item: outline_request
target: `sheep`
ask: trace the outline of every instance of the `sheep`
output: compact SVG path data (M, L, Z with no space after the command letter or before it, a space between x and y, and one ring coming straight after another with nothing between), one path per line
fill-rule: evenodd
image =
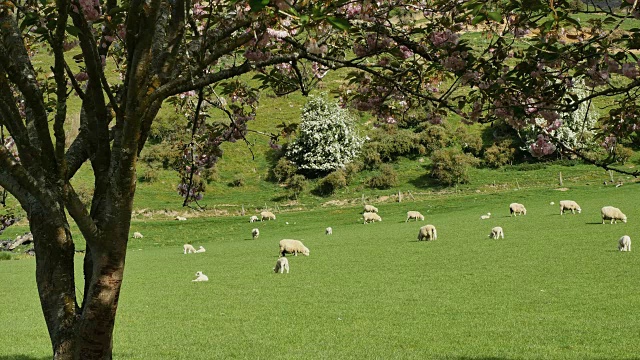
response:
M364 212L378 213L378 208L375 207L371 205L365 205L364 208Z
M555 205L555 202L552 201L548 204L552 205Z
M269 221L273 219L274 220L276 220L276 216L271 212L267 211L264 211L260 213L261 221L263 221L266 219L270 220Z
M184 244L183 247L183 254L185 254L196 253L196 249L190 244Z
M498 226L491 228L491 232L488 236L493 239L497 239L501 237L503 240L504 238L504 233L502 228Z
M408 222L408 220L412 219L424 221L424 217L420 212L416 211L408 211L407 213L407 217L405 222Z
M377 221L381 222L382 221L381 217L378 214L374 213L370 213L368 212L363 214L364 224L368 223L369 222L373 222Z
M249 220L250 222L251 223L259 221L259 218L257 216L253 215L254 216L251 216Z
M131 236L135 239L142 239L144 236L139 232L134 232L133 236Z
M208 276L207 276L201 272L203 271L199 271L195 273L196 279L194 280L191 281L193 282L198 282L209 281Z
M424 241L435 240L437 239L437 231L435 227L435 226L429 224L424 226L420 228L419 233L417 239L419 241L426 240Z
M258 238L260 233L258 228L253 228L251 232L252 236L253 239L257 239Z
M560 206L560 215L564 215L563 214L565 210L570 210L574 215L576 210L579 213L581 213L581 208L575 201L569 200L563 200L559 202Z
M624 223L628 222L627 221L627 216L623 213L622 213L620 209L610 206L606 206L601 209L602 223L603 225L605 222L605 220L611 220L611 224L617 223L617 220L621 220Z
M202 253L206 252L206 250L203 246L199 246L198 250L195 251L195 253Z
M308 248L304 246L302 242L298 240L288 239L284 239L279 242L279 256L284 257L286 253L293 253L296 257L298 253L302 253L303 255L308 256L310 252Z
M284 273L285 270L288 275L289 271L289 263L287 258L285 257L279 257L277 261L275 266L273 269L275 273Z
M618 250L621 251L626 251L630 252L631 250L631 241L630 236L626 235L623 235L619 240Z
M186 221L187 219L186 217L178 216L177 217L176 215L175 220L180 221Z
M526 215L526 209L524 206L524 205L517 203L511 203L509 207L510 211L510 216L514 216L513 215L517 216L518 214L522 215Z
M487 214L483 215L480 216L480 219L483 220L489 219L491 217L491 213L489 211Z
M325 230L325 234L328 235L332 235L332 229L331 227L327 227Z

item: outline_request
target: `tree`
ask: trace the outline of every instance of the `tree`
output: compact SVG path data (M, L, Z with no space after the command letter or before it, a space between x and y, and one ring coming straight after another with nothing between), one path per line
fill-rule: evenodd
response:
M213 165L221 155L220 143L243 140L259 99L259 89L272 88L278 95L300 90L305 96L328 70L353 69L338 92L343 105L371 112L385 124L418 114L432 123L440 123L453 113L470 123L504 119L519 129L542 117L547 123L540 125L542 153L553 137L544 130L556 121L560 113L573 111L582 103L605 97L617 97L602 120L600 139L609 148L620 139L637 134L640 124L638 61L633 50L638 49L638 28L621 26L640 12L638 3L623 2L622 9L585 9L605 14L581 24L578 11L563 1L532 0L527 2L422 0L373 2L284 0L260 1L108 0L0 1L0 133L11 135L0 149L0 185L15 197L27 214L35 243L38 292L55 359L111 359L113 329L123 276L136 180L136 165L158 111L168 98L189 111L190 142L184 143L181 192L186 204L201 198L203 189L193 179ZM84 297L77 301L74 274L74 244L67 212L88 243L84 260ZM70 181L86 161L94 172L94 190L90 205L85 207ZM67 102L74 91L81 100L80 131L74 139L66 139ZM461 38L460 34L480 24L488 42L481 46ZM583 77L591 93L580 100L569 95L575 80ZM52 53L53 66L39 69L33 55ZM207 107L229 120L225 124L207 121ZM245 79L251 73L260 85L256 90ZM579 150L558 143L559 149L580 154ZM80 47L71 55L64 52L75 45ZM81 69L74 73L72 59ZM610 163L595 162L608 169Z

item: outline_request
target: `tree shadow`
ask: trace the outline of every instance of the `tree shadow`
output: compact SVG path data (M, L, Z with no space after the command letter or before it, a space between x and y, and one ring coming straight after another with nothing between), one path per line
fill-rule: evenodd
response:
M602 225L602 223L600 222L588 222L584 224L591 225Z
M446 188L430 176L429 172L429 168L423 165L424 174L416 178L409 180L408 182L413 185L417 188L432 188L438 190Z
M40 357L25 355L0 355L0 360L42 360L51 359L51 357Z

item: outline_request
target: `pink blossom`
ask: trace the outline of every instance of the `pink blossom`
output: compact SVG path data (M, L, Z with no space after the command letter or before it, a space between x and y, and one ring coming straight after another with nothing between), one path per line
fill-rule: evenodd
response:
M435 47L443 47L449 45L457 45L459 38L458 34L452 32L452 31L448 29L444 31L433 32L430 37L431 41Z
M288 33L286 30L276 30L271 28L267 28L267 33L271 36L277 39L282 39L290 35Z
M100 5L99 0L79 0L80 7L85 18L89 21L94 21L99 19L101 15L101 9ZM74 7L74 11L78 13L77 8Z
M545 129L548 131L552 131L556 130L561 127L563 123L562 120L558 119L559 120L556 120L550 125Z
M68 51L72 49L78 45L79 44L78 40L75 40L70 42L68 41L63 42L63 49L64 51Z
M88 74L85 72L80 72L74 76L75 80L80 82L87 81L89 78Z
M639 76L639 71L634 63L624 63L622 67L622 74L626 77L631 78L629 79L634 79Z
M401 55L403 59L406 59L413 56L415 54L409 48L403 45L402 44L399 48L401 52Z
M531 154L535 157L539 157L552 154L556 150L556 146L549 141L548 137L546 137L539 133L537 140L529 146L529 150Z

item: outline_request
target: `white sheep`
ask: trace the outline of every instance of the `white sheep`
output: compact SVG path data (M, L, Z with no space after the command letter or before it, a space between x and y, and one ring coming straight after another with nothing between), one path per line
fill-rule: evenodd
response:
M416 211L408 211L407 213L407 217L405 222L407 222L411 219L419 220L424 221L424 217L420 212Z
M250 220L250 224L251 223L259 221L259 218L257 216L253 215L252 217L251 215L249 222Z
M206 250L203 246L199 246L198 250L195 251L195 253L202 253L206 252Z
M498 226L491 228L491 232L488 236L492 238L493 239L497 239L501 237L503 240L504 238L504 233L502 228Z
M208 281L208 276L207 276L201 272L203 271L199 271L195 273L196 279L191 281L195 282L199 282Z
M286 253L293 253L296 257L298 253L302 253L303 255L308 256L310 252L308 248L304 246L302 242L298 240L288 239L284 239L279 242L279 256L284 257Z
M196 253L196 249L190 244L184 244L183 247L183 254L185 254Z
M134 232L132 237L135 239L140 239L144 237L140 232Z
M626 235L623 235L619 240L618 250L621 251L626 251L630 252L631 250L631 241L630 236Z
M491 217L491 213L489 211L487 214L483 215L480 216L480 219L483 220L489 219Z
M511 203L509 207L510 211L510 216L514 216L513 215L517 216L518 214L522 215L526 215L526 209L524 206L524 205L517 203Z
M603 225L605 222L605 220L611 220L611 224L617 223L617 220L621 220L624 223L628 222L627 221L627 216L623 213L622 213L620 209L610 206L606 206L601 209L602 223Z
M176 215L175 220L180 221L186 221L187 219L186 217L178 216L177 217Z
M560 215L564 215L563 214L565 210L570 210L574 215L576 210L579 213L581 213L581 208L575 201L569 200L563 200L559 202L560 206Z
M552 205L555 205L555 202L552 201L548 204Z
M264 211L260 213L261 221L264 221L265 219L272 220L276 220L276 216L271 212L267 211Z
M382 220L380 216L377 214L368 212L363 214L364 224L368 223L369 222L373 222L377 221L381 222Z
M252 236L253 239L257 239L258 238L260 233L258 228L253 228L251 232Z
M437 231L435 227L435 226L429 224L424 226L420 228L419 233L417 239L419 241L425 240L426 241L433 240L437 240Z
M332 235L332 229L331 227L327 227L325 230L325 234L328 235Z
M289 263L287 258L285 257L280 257L277 261L275 266L273 269L275 273L284 273L285 270L288 275L289 271Z
M378 213L378 208L375 207L371 205L365 205L364 208L364 212Z

